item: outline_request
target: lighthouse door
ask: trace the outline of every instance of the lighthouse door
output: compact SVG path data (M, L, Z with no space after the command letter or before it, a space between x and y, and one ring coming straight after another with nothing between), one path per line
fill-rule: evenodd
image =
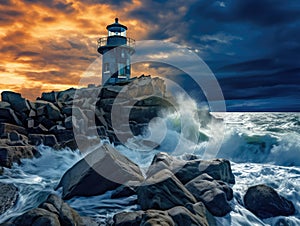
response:
M118 78L123 79L121 78L125 78L126 80L125 68L125 64L121 63L118 63Z

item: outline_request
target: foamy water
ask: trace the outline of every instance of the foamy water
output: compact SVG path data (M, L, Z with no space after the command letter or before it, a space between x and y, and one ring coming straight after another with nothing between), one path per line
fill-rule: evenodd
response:
M125 146L116 146L118 150L135 162L145 171L151 162L154 155L159 151L165 151L172 155L180 156L186 153L191 153L211 158L216 157L223 157L232 161L232 168L237 182L233 187L235 199L230 202L234 210L224 218L216 218L219 225L275 225L285 221L285 225L300 225L300 113L223 113L214 115L224 118L224 121L207 119L203 116L199 121L189 115L184 116L170 115L161 120L153 121L150 126L150 134L146 134L145 137L156 139L161 139L159 150L138 151L130 149ZM82 158L81 152L73 152L69 150L56 151L44 146L40 146L41 158L23 160L21 165L16 165L11 169L5 169L4 175L0 176L0 182L13 183L19 188L20 194L16 205L5 213L0 216L0 223L4 222L14 216L20 215L27 210L35 207L50 193L61 195L61 190L53 191L65 171ZM296 208L296 215L287 217L279 217L261 220L256 217L243 207L243 197L248 187L262 183L269 185L275 189L282 195L293 202ZM111 191L100 196L73 198L67 202L82 215L92 217L102 224L116 213L122 211L138 210L139 206L135 202L136 196L114 200L110 199ZM165 139L155 138L155 134L159 132L159 126L163 124ZM213 147L219 147L217 151L214 150L209 156L209 149ZM220 133L220 123L225 127ZM222 143L218 145L218 139L221 139ZM136 139L143 139L143 136ZM195 142L196 136L198 142Z

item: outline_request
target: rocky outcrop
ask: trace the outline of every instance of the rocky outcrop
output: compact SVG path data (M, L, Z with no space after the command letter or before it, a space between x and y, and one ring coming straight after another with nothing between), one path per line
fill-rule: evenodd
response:
M10 225L15 226L27 226L36 225L63 226L67 225L88 226L98 225L90 219L83 218L73 209L67 204L62 201L58 196L54 195L49 195L46 201L40 204L38 208L32 209L26 212L22 215L13 220Z
M78 89L72 88L64 91L44 93L35 101L29 101L22 97L21 94L8 91L1 92L2 101L0 103L0 139L7 139L9 133L16 132L22 135L28 144L37 145L42 144L59 149L60 148L68 147L72 149L79 149L84 152L92 146L99 144L99 139L91 142L81 142L78 137L96 136L109 139L113 143L119 144L125 142L134 135L138 135L142 133L150 120L158 115L161 110L172 105L165 99L166 88L163 80L159 78L152 78L149 76L141 76L141 77L133 79L129 83L112 85L101 87L90 86L86 88ZM7 163L7 160L1 157L7 154L0 154L0 161L4 167L10 166L12 162ZM18 158L11 158L18 163L21 158L33 157L29 154L25 155L20 154ZM128 121L118 123L124 115L128 115ZM113 105L116 108L115 114L111 113ZM4 141L0 141L1 147L6 146ZM116 125L112 125L112 116L114 119ZM22 153L23 148L21 148L18 153ZM119 131L117 135L115 131Z
M69 199L75 196L90 196L102 194L109 190L113 190L125 183L129 181L141 181L144 179L138 166L127 158L121 154L110 145L108 144L104 144L96 150L89 154L83 159L77 163L64 174L58 186L56 187L63 187L63 193L62 195L64 199Z
M18 194L18 189L12 184L10 184L0 183L0 215L10 208L13 207L17 200Z
M292 202L280 195L272 188L263 184L261 185L257 185L249 188L246 193L244 197L244 201L245 207L257 216L261 218L268 218L278 216L287 216L295 214L295 208Z
M233 197L233 192L231 188L225 183L221 181L214 180L213 178L206 174L202 174L189 182L184 186L193 194L197 201L203 202L208 210L215 216L222 217L229 213L232 210L230 206L229 202Z
M217 159L208 161L199 159L185 160L180 160L168 155L165 153L158 153L154 158L148 170L147 175L152 175L162 169L167 169L171 170L180 181L185 184L196 177L200 175L205 173L207 174L216 180L221 180L221 181L233 184L235 183L234 175L233 175L229 161L224 159Z
M183 206L188 203L197 203L194 197L181 183L169 170L165 169L153 175L145 180L137 190L138 198L138 202L143 210L149 209L153 209L166 210L172 208L176 206Z
M130 225L134 226L147 225L164 225L168 226L172 225L177 226L185 225L194 226L215 226L216 224L214 219L207 211L205 207L202 203L196 203L198 204L183 206L178 206L168 210L164 211L151 209L151 210L131 212L122 212L115 215L113 219L114 221L114 226L121 226Z

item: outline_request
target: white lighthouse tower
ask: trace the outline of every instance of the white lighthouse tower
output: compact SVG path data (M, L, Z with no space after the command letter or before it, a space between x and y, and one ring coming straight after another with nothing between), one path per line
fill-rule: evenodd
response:
M102 85L107 84L114 84L127 81L130 79L131 67L131 63L130 56L135 52L134 48L135 42L133 39L126 37L126 33L127 27L119 23L118 22L118 18L116 18L114 23L107 26L106 28L108 31L108 36L98 40L98 52L103 55L102 62Z

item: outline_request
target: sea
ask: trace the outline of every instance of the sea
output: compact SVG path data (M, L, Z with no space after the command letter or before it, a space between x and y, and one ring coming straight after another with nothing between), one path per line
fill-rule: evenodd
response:
M191 154L203 159L224 158L229 159L236 181L232 188L234 192L234 199L230 202L233 209L226 217L216 217L217 224L221 226L232 225L252 226L267 225L279 225L300 226L300 113L252 112L236 112L208 113L199 109L194 113L185 108L183 113L166 113L164 117L154 119L149 123L149 127L145 134L134 139L149 139L160 144L153 149L131 145L133 140L123 145L114 145L116 149L140 166L143 172L146 171L156 153L162 151L182 159ZM42 157L31 159L23 159L21 164L14 164L11 169L5 169L3 174L0 178L1 182L15 184L19 190L19 196L16 205L0 216L0 224L31 209L38 206L50 193L61 195L61 189L54 190L65 171L85 156L79 150L73 151L66 148L58 151L54 150L49 147L42 145L38 147ZM282 216L260 220L243 206L243 197L249 187L258 184L266 184L272 187L281 195L294 203L297 212L292 216ZM75 197L66 202L82 215L91 217L101 225L109 225L114 214L123 211L133 211L139 209L135 195L126 198L114 199L110 198L112 190L102 195L91 197ZM99 145L105 141L100 140Z

